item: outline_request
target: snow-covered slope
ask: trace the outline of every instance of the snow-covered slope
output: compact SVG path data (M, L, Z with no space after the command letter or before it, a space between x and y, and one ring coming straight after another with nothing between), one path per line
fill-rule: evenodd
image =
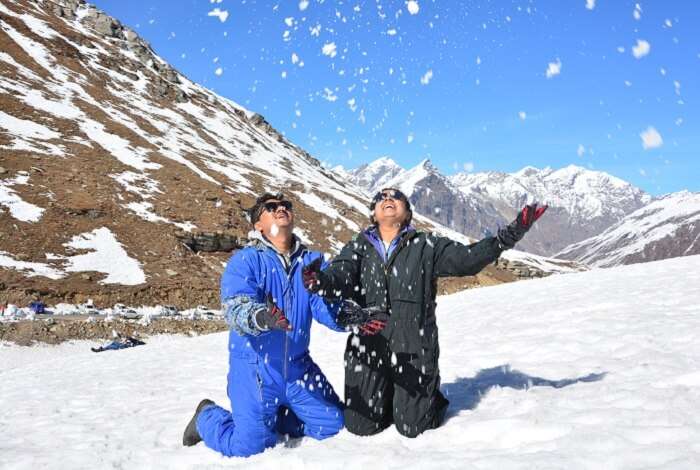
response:
M605 267L651 261L681 256L700 254L700 194L683 191L661 197L631 214L599 235L565 248L556 256L566 259L576 260L592 266Z
M552 255L567 245L598 234L630 213L648 203L652 198L643 191L620 179L603 172L590 170L573 165L554 171L550 168L540 169L528 167L512 174L494 172L480 173L460 173L449 178L467 196L488 199L506 219L511 219L517 210L527 203L536 201L548 203L551 211L540 222L540 232L533 237L528 236L522 246L536 253Z
M0 467L22 469L165 468L347 469L384 468L456 469L469 468L526 469L697 469L700 465L700 422L696 408L700 398L700 255L478 289L439 298L437 312L441 346L442 390L451 401L445 426L412 439L402 438L393 427L374 437L357 437L345 432L320 443L307 438L279 443L277 447L248 459L225 459L200 444L193 448L181 448L181 433L200 398L209 397L226 405L227 334L217 334L199 338L157 337L134 349L93 354L84 342L53 347L0 347L0 381L2 385ZM344 336L314 324L310 351L342 396Z
M573 224L589 223L599 218L621 219L627 214L650 201L651 197L641 190L622 180L603 172L590 170L573 165L555 171L548 167L542 170L532 167L527 167L513 174L492 172L482 173L461 173L450 177L451 181L467 194L474 192L487 195L508 207L516 208L533 201L547 202L553 207L561 207L568 213Z

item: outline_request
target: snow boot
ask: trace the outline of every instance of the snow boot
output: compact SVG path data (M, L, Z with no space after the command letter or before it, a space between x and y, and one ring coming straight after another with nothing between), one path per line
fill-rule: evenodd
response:
M211 400L207 399L203 399L197 407L194 415L188 424L183 434L183 446L193 446L200 442L202 439L198 432L196 424L198 416L203 409L208 406L216 404Z

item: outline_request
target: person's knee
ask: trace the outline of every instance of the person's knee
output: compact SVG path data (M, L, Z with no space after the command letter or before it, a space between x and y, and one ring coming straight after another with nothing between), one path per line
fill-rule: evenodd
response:
M421 434L426 430L425 427L417 424L411 424L404 422L396 422L395 426L397 430L402 436L410 438L415 438Z
M363 416L355 411L346 408L345 413L345 428L352 434L360 436L369 436L378 434L391 425L390 420L378 421L372 420Z
M344 426L344 419L343 410L339 408L328 408L325 412L323 416L316 416L314 419L304 423L304 430L305 434L315 439L320 440L326 439L339 433Z
M277 442L277 435L269 424L274 420L269 421L265 419L237 419L239 416L234 416L234 425L230 428L226 430L219 436L217 450L226 457L246 457L263 452L267 448L273 447Z

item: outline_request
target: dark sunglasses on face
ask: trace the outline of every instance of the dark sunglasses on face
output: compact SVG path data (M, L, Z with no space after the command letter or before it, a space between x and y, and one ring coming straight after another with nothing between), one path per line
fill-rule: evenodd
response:
M279 207L283 207L285 210L290 211L292 210L292 203L289 201L270 201L272 202L267 202L263 205L263 209L268 212L275 212Z
M398 190L389 190L377 193L373 199L373 203L378 203L378 202L390 199L397 200L403 200L401 201L407 200L406 196L402 192Z

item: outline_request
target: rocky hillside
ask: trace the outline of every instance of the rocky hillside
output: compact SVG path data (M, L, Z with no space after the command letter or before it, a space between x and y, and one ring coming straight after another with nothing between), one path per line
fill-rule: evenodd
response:
M566 259L577 260L591 266L606 267L652 261L682 256L700 254L700 194L685 191L667 195L632 213L599 235L583 241L566 248L556 256Z
M598 234L630 213L650 202L651 197L634 186L608 174L573 166L557 170L528 167L514 174L496 172L462 173L446 177L427 160L407 171L390 159L385 157L353 170L343 170L349 179L370 193L386 186L397 186L410 195L412 203L424 214L433 220L472 237L479 237L511 221L519 209L527 203L536 201L549 203L550 208L547 214L519 246L522 250L546 256L551 256L570 244ZM391 174L391 178L380 178L380 174Z
M167 64L133 30L81 0L32 1L26 0L0 0L0 282L1 302L25 303L36 295L50 302L78 303L92 297L98 305L168 303L184 308L199 304L218 305L218 278L231 251L244 243L249 230L244 211L261 191L283 190L294 203L299 236L316 247L333 254L367 221L367 200L360 190L321 165L316 159L286 139L260 116L194 83ZM432 230L437 226L425 218L420 226Z
M151 47L129 28L82 1L0 1L0 261L2 286L20 297L35 294L74 302L86 296L112 301L195 304L216 302L216 285L224 261L249 230L243 211L260 191L283 189L295 203L300 236L324 250L333 251L366 221L366 204L312 157L277 133L264 118L189 81L155 54ZM203 246L215 251L203 254Z

